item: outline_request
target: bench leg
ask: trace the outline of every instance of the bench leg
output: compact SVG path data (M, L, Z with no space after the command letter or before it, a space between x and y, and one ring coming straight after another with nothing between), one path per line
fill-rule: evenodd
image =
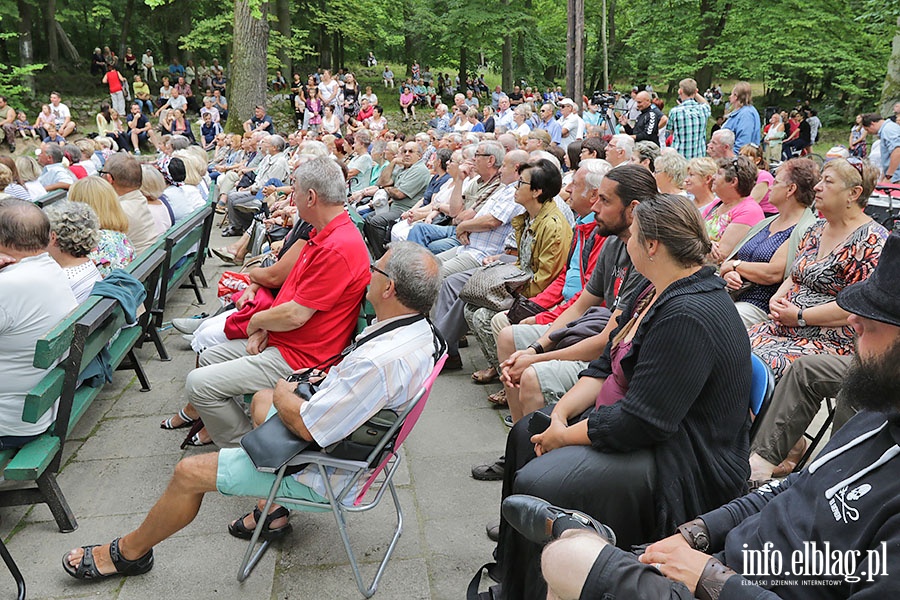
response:
M171 359L163 342L158 329L155 325L150 325L148 328L147 337L153 342L161 361L170 361Z
M197 275L200 279L203 288L207 288L209 287L207 281L203 272L202 269L198 269L197 274Z
M56 481L55 474L47 470L36 481L38 487L42 494L54 518L61 533L68 533L77 529L78 525L76 520Z
M127 355L129 362L126 367L134 370L142 387L141 386L140 392L146 392L151 390L151 386L142 365L135 354L133 347Z
M200 305L205 304L201 294L196 275L192 273L189 277L190 285L184 287L191 287L193 290L197 299L197 303Z

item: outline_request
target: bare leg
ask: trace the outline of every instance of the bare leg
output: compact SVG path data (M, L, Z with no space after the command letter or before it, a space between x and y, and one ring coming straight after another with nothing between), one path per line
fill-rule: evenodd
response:
M515 423L524 416L529 414L545 406L545 402L538 378L534 369L529 367L523 372L520 382L520 387L516 389L515 400L507 392L507 398L513 423Z
M547 545L542 553L541 564L542 574L548 584L548 600L578 600L592 567L600 552L607 544L600 536L586 530L568 530L557 540Z
M251 402L250 413L253 426L257 427L265 421L269 411L273 405L274 389L264 389L254 394Z
M172 478L166 490L149 512L140 526L134 531L122 537L119 544L122 556L128 560L135 560L143 556L154 546L188 525L196 516L206 492L216 491L217 452L185 458L177 464ZM116 571L110 556L108 544L93 548L93 557L99 571L105 575ZM71 551L68 556L70 565L76 567L80 564L84 551L79 548Z

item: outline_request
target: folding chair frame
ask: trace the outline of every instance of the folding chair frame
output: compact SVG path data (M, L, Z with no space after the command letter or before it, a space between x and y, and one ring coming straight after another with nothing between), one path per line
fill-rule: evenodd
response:
M380 580L402 534L403 516L393 478L402 458L396 453L404 439L393 445L407 421L421 403L426 402L432 386L447 357L443 355L437 362L425 383L400 417L370 454L366 461L355 461L336 459L321 451L306 451L300 453L279 469L261 514L267 515L274 503L322 509L326 504L275 495L289 467L308 464L316 465L324 482L327 497L360 592L365 598L371 598L375 593ZM364 582L358 561L350 543L347 531L346 514L369 511L379 505L386 490L390 491L396 514L396 524L393 535L370 585ZM237 574L238 581L245 581L270 546L270 540L265 540L256 548L265 523L265 519L259 519ZM336 494L327 473L327 466L353 473L352 478ZM384 452L388 452L361 487L352 506L345 506L343 501L370 468ZM371 486L380 476L384 478L375 495L370 501L363 503L364 497ZM412 417L418 419L421 409ZM412 425L405 432L411 431Z

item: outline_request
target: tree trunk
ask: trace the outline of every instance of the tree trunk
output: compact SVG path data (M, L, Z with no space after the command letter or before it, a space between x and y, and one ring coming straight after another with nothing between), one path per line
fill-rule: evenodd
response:
M55 26L56 32L65 54L74 68L81 64L81 58L77 50L74 45L70 40L60 24L56 21Z
M25 0L17 0L17 5L19 13L18 30L18 39L20 62L20 66L28 66L34 64L34 49L31 31L32 29L32 19L33 13L31 4ZM34 80L34 76L30 74L24 77L23 84L31 89L32 93L35 93Z
M520 31L517 37L516 49L513 63L514 79L524 78L527 73L527 67L525 63L525 38L526 32ZM523 3L523 14L528 15L532 15L532 0L525 0Z
M121 20L121 33L119 39L118 47L119 53L120 61L124 66L124 58L126 45L130 32L132 17L134 10L134 0L127 0L123 16ZM132 48L133 53L137 51L135 48Z
M229 115L226 130L235 133L241 132L243 119L252 114L254 106L258 104L265 105L266 79L266 69L259 67L266 64L269 31L267 19L268 3L264 2L258 7L261 12L260 19L251 14L250 0L235 0L234 13L234 24L233 59L230 70Z
M888 65L881 96L880 114L891 114L893 105L900 97L900 18L898 18L897 25L897 30L895 31L892 43L892 50Z
M47 34L48 64L52 71L56 71L59 61L59 52L57 40L56 25L56 0L47 0L46 6L44 12L44 16Z
M512 38L508 33L503 37L502 56L501 83L503 90L511 90L513 86L512 61ZM509 0L501 0L505 10L508 10L509 4Z
M459 83L457 91L458 92L462 93L464 88L468 70L467 61L467 47L465 41L462 41L460 48L459 77Z
M291 5L290 0L277 0L278 29L285 41L289 40L292 34L291 9ZM279 59L283 67L283 73L288 81L293 81L291 80L293 69L292 59L288 51L286 42L278 50Z
M718 0L701 0L699 10L702 26L698 39L697 59L707 56L715 46L723 31L732 5L732 0L726 0L720 12L717 12ZM710 87L712 82L712 65L706 65L697 71L695 78L701 93Z

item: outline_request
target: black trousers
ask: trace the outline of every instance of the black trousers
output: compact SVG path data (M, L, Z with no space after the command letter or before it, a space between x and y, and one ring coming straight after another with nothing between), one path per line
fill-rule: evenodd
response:
M537 458L527 428L529 419L527 415L515 425L508 436L506 451L506 465L503 483L503 498L513 494L527 494L541 498L557 506L582 511L609 526L616 532L618 545L624 549L651 540L656 530L654 494L656 480L655 463L652 451L645 449L625 454L604 453L587 446L572 446L557 449ZM540 575L540 555L543 547L526 540L502 518L496 557L500 565L505 600L545 600L546 584ZM541 410L548 413L553 409L548 407Z
M388 211L380 214L374 213L366 215L364 227L365 234L371 249L376 260L385 253L387 244L390 240L390 232L392 227L399 219L404 209L391 206Z
M631 600L635 599L674 600L687 600L695 598L685 585L668 579L653 567L639 562L634 554L614 547L606 547L599 554L584 584L579 600Z

